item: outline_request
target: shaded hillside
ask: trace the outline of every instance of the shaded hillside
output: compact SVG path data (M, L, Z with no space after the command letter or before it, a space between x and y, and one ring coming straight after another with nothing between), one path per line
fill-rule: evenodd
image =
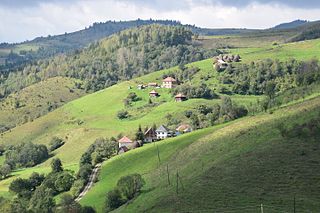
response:
M211 50L204 50L200 47L193 45L192 40L192 32L183 27L177 27L158 25L149 25L124 31L95 43L93 43L87 48L68 55L60 55L50 59L37 61L31 65L25 66L23 71L9 74L8 78L0 79L0 95L5 96L14 91L18 91L22 88L34 83L51 77L60 76L64 76L76 78L84 81L84 86L87 91L96 91L105 88L118 82L124 80L158 70L207 58L217 54L217 51Z
M85 94L83 90L76 86L82 83L73 79L66 78L60 77L56 77L44 81L40 83L35 84L7 97L0 102L0 131L1 133L16 126L24 123L31 122L35 119L42 116L68 102L84 95Z
M310 40L320 38L320 22L313 22L300 28L300 32L289 41L295 42L299 41Z
M93 205L99 212L103 212L107 192L114 188L118 179L128 174L139 173L143 175L147 183L141 194L131 202L119 208L114 212L197 212L201 211L220 212L256 212L260 210L260 203L264 205L265 211L272 212L290 212L293 208L293 199L296 195L296 209L301 212L314 211L319 211L319 188L317 178L320 174L316 168L319 162L319 136L315 131L302 137L282 135L281 127L290 131L296 131L294 126L302 126L306 123L314 123L313 119L319 119L320 98L302 103L284 108L269 114L263 114L242 119L231 123L210 128L158 143L157 147L152 144L119 156L104 163L102 169L99 181L80 202L85 205ZM180 177L177 194L177 171ZM167 165L169 169L170 186L168 183ZM160 163L157 154L157 149L160 154Z

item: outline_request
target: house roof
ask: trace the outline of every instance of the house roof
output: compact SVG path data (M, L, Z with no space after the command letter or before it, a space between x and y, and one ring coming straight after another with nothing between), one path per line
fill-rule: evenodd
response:
M149 94L157 94L159 93L154 90L153 89L150 93L149 91Z
M159 85L155 82L151 82L147 84L150 86L155 86Z
M157 128L156 132L169 132L170 131L166 126L162 125L161 126Z
M166 77L168 78L163 79L163 82L176 82L176 80L175 79L171 77Z
M134 142L131 140L126 136L123 137L117 142L122 143L130 143Z
M191 129L191 126L188 124L183 124L179 126L179 128L178 126L176 130L179 131L184 131L188 129Z
M176 95L175 98L186 98L186 96L181 93L180 93Z
M146 130L144 134L146 135L150 133L150 132L153 133L156 131L151 127L147 129L147 132Z

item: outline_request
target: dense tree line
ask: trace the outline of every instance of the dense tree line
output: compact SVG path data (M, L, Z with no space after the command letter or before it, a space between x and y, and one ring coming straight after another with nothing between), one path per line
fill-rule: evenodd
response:
M46 176L42 174L34 173L27 179L19 178L12 181L9 187L10 192L14 193L17 197L12 200L7 200L3 198L0 198L1 205L0 210L2 212L15 212L24 213L28 212L33 213L44 212L42 213L65 212L95 212L91 207L82 207L67 195L61 196L60 202L56 204L55 196L64 192L69 191L75 180L75 178L72 172L64 170L60 159L53 159L51 163L51 172ZM69 211L62 211L64 210L71 210Z
M40 163L49 158L49 153L47 147L44 145L39 145L31 143L20 143L22 144L8 146L6 149L5 154L5 163L11 166L11 168L27 167L31 167L36 165Z
M247 115L248 114L248 110L244 107L236 104L232 101L230 97L226 96L222 96L224 97L221 97L221 104L216 104L212 106L203 105L203 104L199 105L192 110L189 110L185 111L185 117L189 119L191 124L195 130L196 129L205 128L217 124L222 123L236 119ZM173 117L170 119L174 119Z
M270 97L272 95L292 88L309 85L320 81L320 68L318 60L302 61L298 61L293 59L283 62L276 60L269 60L271 59L257 62L253 62L249 64L238 64L234 66L230 65L224 71L220 73L220 82L227 84L232 84L231 92L244 95L248 94L253 95L260 95L264 94Z
M24 67L23 71L17 72L10 72L8 76L0 80L0 96L4 96L10 93L21 89L36 82L55 76L65 76L80 79L85 82L83 86L87 91L96 91L117 83L119 81L128 79L158 70L207 58L219 54L214 50L205 50L199 47L192 45L192 32L182 27L177 27L157 25L150 25L123 31L108 38L92 44L87 48L68 55L60 55L50 59L38 61Z

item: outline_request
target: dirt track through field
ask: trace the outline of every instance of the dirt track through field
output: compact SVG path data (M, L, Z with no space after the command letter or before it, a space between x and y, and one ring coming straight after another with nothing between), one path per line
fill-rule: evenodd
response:
M97 175L100 169L102 164L100 163L96 165L91 174L89 178L89 180L86 186L83 190L75 200L77 202L79 202L83 197L88 192L92 186Z

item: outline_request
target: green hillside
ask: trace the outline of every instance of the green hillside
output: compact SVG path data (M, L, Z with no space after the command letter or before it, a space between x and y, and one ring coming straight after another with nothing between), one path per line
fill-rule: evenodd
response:
M94 206L99 212L103 212L106 192L115 187L116 181L122 176L133 173L139 173L143 175L147 183L142 192L134 201L119 208L116 212L196 212L203 211L232 212L259 212L261 203L265 205L265 210L269 212L292 212L293 199L296 195L297 203L297 211L319 211L319 190L317 182L319 172L316 168L319 162L319 147L318 138L312 136L288 138L281 136L279 125L284 125L288 127L308 122L312 119L319 119L320 97L302 103L283 108L271 114L265 114L244 118L234 122L209 128L154 144L147 145L138 149L116 157L104 163L99 181L89 193L81 200L81 204ZM176 175L178 171L181 179L180 187L176 193ZM169 167L170 185L168 185L166 168ZM158 161L157 148L160 152L160 162Z
M7 98L0 101L0 132L3 132L14 127L14 126L23 124L24 123L31 122L35 119L42 116L68 102L84 95L85 94L84 90L77 88L76 83L80 84L80 81L76 81L75 79L71 79L62 77L54 77L56 78L51 78L40 83L35 84L7 97Z
M173 115L182 122L186 119L183 111L193 109L200 104L209 105L213 105L221 101L218 99L207 100L203 99L193 99L180 103L175 102L169 90L165 89L156 89L160 94L159 98L153 100L155 105L151 107L149 105L149 92L153 89L139 90L136 88L138 84L152 82L161 82L161 76L166 73L177 70L179 68L171 68L171 69L159 71L133 80L124 82L103 90L68 103L54 111L33 121L17 127L0 135L0 141L4 144L14 144L27 141L31 141L35 143L48 144L52 137L57 136L65 140L66 144L60 148L55 153L55 157L59 157L62 161L64 165L73 167L78 164L80 157L94 140L100 137L116 137L120 132L129 136L133 136L139 125L148 126L155 124L159 125L167 122L165 116L169 113ZM199 85L203 76L212 75L206 82L210 87L214 87L220 84L215 77L218 73L213 68L211 60L205 60L189 65L200 68L199 72L195 74L192 81L195 85ZM116 116L118 111L125 108L123 101L130 92L134 92L142 99L135 103L128 110L132 116L128 119L120 120ZM248 105L256 103L257 97L253 96L243 96L237 95L233 97L234 101L243 105ZM37 167L45 169L49 167L50 159ZM30 168L21 172L16 175L24 175L29 174L34 168ZM10 178L5 181L1 181L0 185L3 184L7 185L13 178ZM132 89L129 89L130 85ZM4 191L8 190L4 188Z
M264 59L270 58L271 59L275 59L283 61L292 58L299 60L306 60L314 58L319 58L320 48L320 39L314 39L316 40L304 41L295 43L291 43L275 45L270 44L265 46L260 47L238 48L227 50L234 54L240 54L242 57L242 61L246 63L249 62Z
M213 124L224 123L159 143L161 162L159 166L154 152L155 144L147 145L142 148L114 158L104 163L100 176L100 180L81 202L85 204L94 204L98 210L102 211L105 193L113 187L120 176L134 172L140 172L147 181L145 192L128 206L122 207L124 211L180 211L187 211L191 206L195 210L221 208L221 211L230 210L233 205L224 202L227 195L238 206L259 205L262 199L266 199L271 206L279 206L274 195L264 194L263 189L258 197L256 193L260 183L252 181L260 177L252 175L253 179L246 176L247 172L266 174L275 172L274 179L265 180L272 189L272 181L279 177L278 170L273 170L270 166L279 161L280 157L287 148L289 139L279 137L279 132L275 126L279 126L279 120L284 121L290 126L291 120L305 122L317 115L314 109L319 108L319 98L311 99L319 96L317 81L313 74L318 70L310 69L311 76L292 72L292 79L310 77L316 83L305 83L300 89L295 81L291 83L292 88L285 93L274 94L276 100L287 94L290 99L296 92L297 97L273 106L269 113L261 113L261 103L265 100L264 96L241 95L225 93L223 89L233 87L228 83L223 83L223 73L214 69L212 58L181 66L162 70L123 82L70 102L59 108L43 116L15 128L0 135L0 143L8 145L31 141L35 143L48 145L52 138L56 136L64 140L65 144L53 152L54 156L60 158L65 168L78 171L80 157L95 140L100 137L109 138L122 134L133 138L139 124L143 127L168 123L168 113L177 121L170 124L172 128L181 123L192 122L185 115L185 111L195 111L200 106L215 107L223 101L218 97L210 98L198 97L179 103L175 102L171 90L159 88L160 97L149 100L149 93L153 88L138 90L136 85L154 82L161 84L163 77L176 74L183 84L179 89L186 91L193 89L195 94L204 84L206 90L221 96L230 96L234 106L244 106L251 116L234 121L225 116ZM14 171L12 176L0 182L0 195L11 196L8 192L8 185L18 177L27 178L34 170L44 174L50 172L50 159L35 167ZM171 187L163 187L165 183L163 169L168 163L173 170L172 179L177 169L181 175L185 190L175 197ZM291 57L292 48L304 55L297 59L302 60L318 57L316 48L305 49L302 45L310 42L283 45L282 61ZM73 60L61 58L56 60L79 62L89 60L89 53L106 50L113 41L117 48L122 45L120 41L137 42L115 37L104 41L97 48L93 46ZM267 159L262 159L261 163L270 165L269 170L260 170L253 160L260 155L270 156L277 144L284 145L275 150L279 152L270 164ZM241 52L242 63L263 59L268 53L268 48L261 47L261 55ZM283 208L286 209L293 189L289 187L283 191ZM252 191L244 191L237 187L232 177L241 177L240 184L252 186ZM130 93L135 93L140 99L125 107L124 101ZM116 116L120 110L127 110L130 116L121 120ZM311 209L316 209L315 202L301 204L304 210L310 203ZM222 198L218 198L219 191L231 191ZM288 161L295 155L289 155L281 166L290 165ZM269 82L267 78L263 85L264 94ZM313 179L301 183L303 187L313 182ZM298 102L298 104L277 110L278 108ZM306 170L306 175L310 174L313 163ZM199 195L203 192L211 198L206 199ZM298 89L310 92L298 95ZM297 145L290 153L295 153L300 149ZM216 181L209 181L205 171ZM167 203L178 203L178 206L163 205ZM256 166L251 172L246 165ZM119 35L123 38L132 30ZM84 78L91 79L84 75L89 70L83 70ZM68 73L77 74L75 67L72 73L69 69ZM207 121L209 117L201 116L202 120ZM206 202L214 200L215 206ZM54 63L63 68L65 64ZM200 187L194 188L194 183L198 183ZM101 79L98 74L92 78ZM132 77L132 73L123 73ZM236 170L243 167L248 170ZM220 172L226 176L217 176ZM276 78L281 83L281 76ZM301 176L302 181L308 176ZM282 182L273 186L279 187ZM74 63L80 67L82 63ZM207 189L203 183L207 181ZM311 45L320 42L316 40ZM306 148L307 152L313 147ZM241 47L241 51L248 50ZM276 191L264 189L274 193ZM310 193L304 197L311 197ZM237 53L235 48L232 53ZM297 143L302 141L297 138ZM269 78L272 84L273 78ZM148 201L148 205L142 204ZM88 72L93 74L94 70ZM55 80L50 79L54 84ZM89 65L97 66L93 63Z

